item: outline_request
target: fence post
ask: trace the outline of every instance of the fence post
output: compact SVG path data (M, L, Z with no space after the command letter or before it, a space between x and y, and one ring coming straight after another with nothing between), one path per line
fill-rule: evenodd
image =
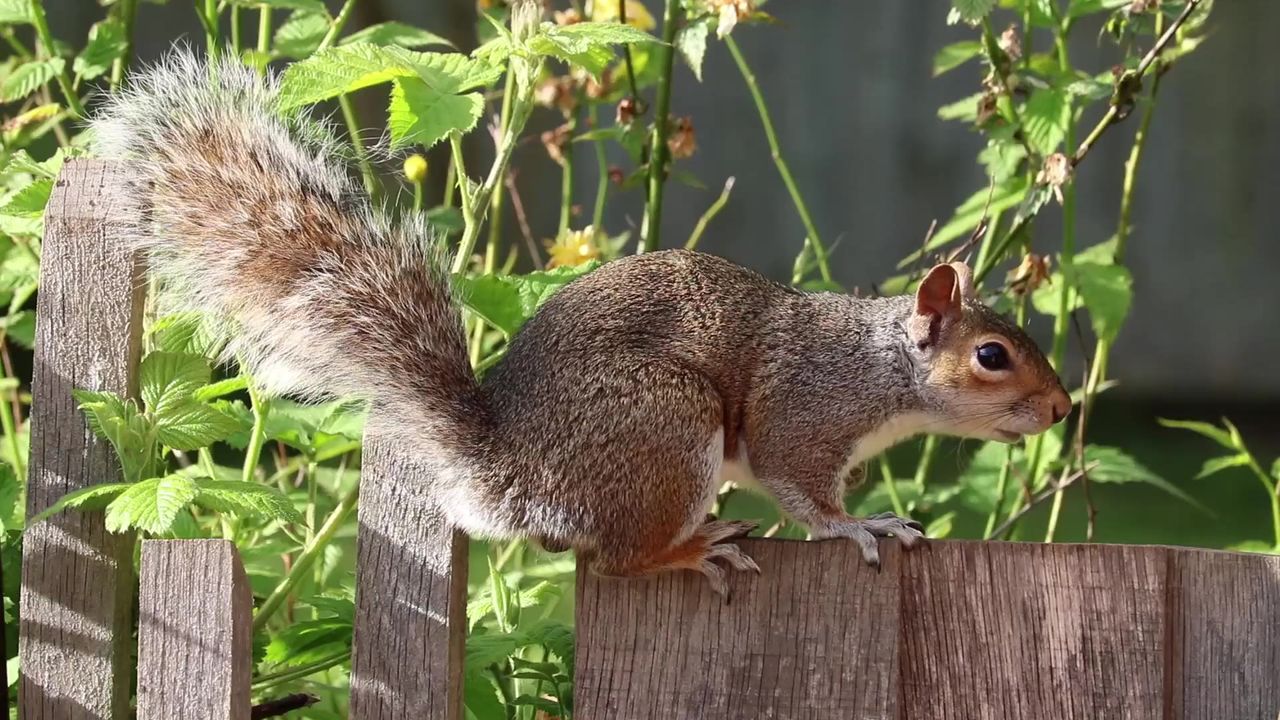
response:
M467 540L435 511L426 493L425 471L378 439L371 421L363 451L358 516L356 610L352 667L350 715L351 720L455 720L462 715L461 677L464 651Z
M147 540L142 545L139 608L137 720L250 720L250 674L252 663L252 599L243 567L234 545L227 540Z
M130 175L123 167L97 161L71 160L64 167L47 205L38 298L27 502L28 517L42 511L67 492L93 484L120 481L119 466L110 446L91 433L70 392L75 388L133 394L140 343L142 296L137 265L121 237L139 213L136 190L129 187ZM133 536L106 533L102 514L67 512L28 529L24 538L20 635L21 678L18 709L23 718L99 719L127 717L130 691L130 630Z

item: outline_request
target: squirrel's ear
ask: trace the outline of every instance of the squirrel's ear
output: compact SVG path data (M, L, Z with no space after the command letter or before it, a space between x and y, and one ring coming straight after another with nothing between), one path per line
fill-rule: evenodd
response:
M941 321L946 318L958 317L961 313L966 283L972 293L972 279L967 267L960 263L953 263L934 266L921 282L916 293L916 308L908 328L910 339L922 348L935 340Z
M957 285L961 299L970 299L976 297L975 287L972 272L968 265L962 262L952 262L948 264L957 274Z

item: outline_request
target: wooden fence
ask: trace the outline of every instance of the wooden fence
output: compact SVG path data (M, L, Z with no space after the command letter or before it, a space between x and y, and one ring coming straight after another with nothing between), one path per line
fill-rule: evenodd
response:
M1221 720L1276 720L1280 711L1280 557L1153 547L936 542L906 555L885 542L883 571L869 569L846 543L752 540L744 544L763 569L763 576L733 575L733 603L725 604L692 574L629 581L605 580L578 573L575 713L580 720L791 718L1126 718ZM136 716L142 720L246 720L250 717L251 598L235 547L222 540L143 542L138 582L132 564L133 537L107 534L100 515L70 512L29 529L24 546L19 707L23 720L105 719L130 717L133 588L138 585ZM140 329L140 275L119 236L143 205L126 168L92 161L69 161L48 204L38 311L28 510L33 516L67 491L119 477L110 449L92 435L70 397L71 388L134 392ZM460 719L466 540L435 515L412 463L374 437L367 438L360 486L356 613L350 715L353 720Z

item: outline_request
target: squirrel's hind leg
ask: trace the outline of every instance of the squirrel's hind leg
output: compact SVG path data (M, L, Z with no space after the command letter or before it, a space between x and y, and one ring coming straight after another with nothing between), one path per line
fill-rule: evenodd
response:
M705 576L714 591L728 599L730 594L724 565L733 570L761 573L755 561L730 540L746 536L758 525L755 521L734 521L712 520L703 524L689 537L648 558L619 561L606 555L599 556L592 562L591 570L597 574L609 577L635 577L671 571L688 570L697 572Z

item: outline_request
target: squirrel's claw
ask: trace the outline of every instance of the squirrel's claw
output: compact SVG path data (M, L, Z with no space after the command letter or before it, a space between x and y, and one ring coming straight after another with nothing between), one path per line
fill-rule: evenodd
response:
M900 517L891 513L882 513L862 519L849 518L828 524L817 533L817 537L826 538L845 538L857 542L868 565L880 570L880 560L878 548L878 537L897 537L905 549L910 549L924 541L923 526L918 522Z

